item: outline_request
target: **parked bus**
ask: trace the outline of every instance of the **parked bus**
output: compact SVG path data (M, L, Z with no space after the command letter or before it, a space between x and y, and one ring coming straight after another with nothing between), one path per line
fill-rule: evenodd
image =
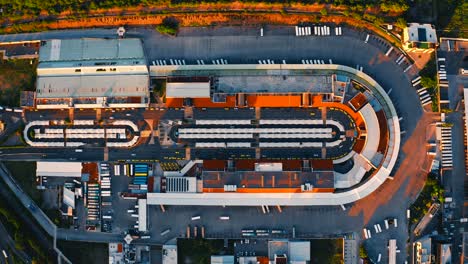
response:
M172 229L167 229L163 231L163 233L162 231L160 235L163 236L167 235L171 230Z

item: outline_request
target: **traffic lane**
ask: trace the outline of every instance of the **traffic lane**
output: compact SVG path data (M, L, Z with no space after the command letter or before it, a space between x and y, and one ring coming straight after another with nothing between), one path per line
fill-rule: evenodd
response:
M0 138L2 138L6 139L19 128L22 123L20 118L5 112L5 113L0 114L0 120L2 120L5 124L5 130L1 133L0 134Z
M27 147L25 148L15 148L7 149L5 148L0 150L0 160L46 161L104 161L104 148L99 147L59 148L37 148ZM132 149L126 148L108 148L109 157L107 161L135 160L133 161L146 160L162 160L185 159L185 149L180 148L166 149L155 147L157 145L146 145L148 146L138 147ZM82 151L76 153L76 149L81 149Z
M122 242L123 238L123 234L117 234L98 232L89 232L80 230L76 230L61 228L57 228L57 239L61 240L72 241L95 242L95 243L99 242L104 243L118 242Z
M52 226L53 224L43 212L36 207L31 199L19 186L13 179L11 173L7 171L3 164L0 162L0 176L6 184L0 184L0 193L8 204L13 208L26 208L26 210L20 210L16 212L19 216L21 221L28 227L28 231L35 237L37 242L44 248L47 254L55 254L52 244L45 232L50 235L53 234L53 230ZM32 214L33 218L30 218ZM25 211L29 211L29 213Z
M86 109L76 108L78 109L74 109L74 114L73 112L74 118L74 120L97 120L97 110L95 109Z
M146 111L146 109L140 109L142 108L138 109L127 109L123 110L119 109L103 109L101 112L101 119L110 121L115 120L130 120L136 123L141 120L143 119L143 115Z
M153 145L139 146L131 149L125 148L109 148L108 153L109 157L109 161L139 161L150 160L148 161L166 160L185 159L185 148L171 148L167 149L158 147L158 144Z
M102 38L106 37L117 38L116 29L78 29L74 30L59 30L47 31L36 33L24 33L12 34L0 35L0 42L26 41L37 40L57 39L78 38Z
M149 219L158 219L158 224L150 225L151 236L158 241L163 242L177 236L185 236L188 225L192 228L192 237L194 226L197 226L200 235L200 228L204 225L206 237L217 237L240 238L242 229L280 229L286 231L289 236L292 236L293 225L296 230L296 237L324 237L357 231L362 224L362 216L349 216L347 211L344 211L338 206L302 207L282 207L281 214L276 207L269 207L270 213L263 214L261 207L226 207L208 206L204 207L176 206L166 206L166 212L162 212L159 206L149 206L148 211ZM160 233L168 229L171 230L169 234L162 237ZM230 216L229 220L220 220L219 216ZM200 220L192 221L192 216L200 216Z
M23 160L38 161L45 160L68 161L102 161L104 156L104 148L79 148L83 150L82 152L76 152L74 148L37 148L27 147L25 148L13 148L7 149L5 148L0 150L0 159L5 160Z
M452 132L452 143L453 165L450 180L451 194L450 194L456 207L452 209L453 215L453 219L456 220L466 216L464 213L464 184L466 173L465 158L466 156L464 143L463 145L458 142L464 142L465 138L464 129L464 122L463 117L464 113L458 112L454 112L447 115L447 122L453 123ZM454 246L452 248L453 255L458 258L461 254L461 249L458 245L462 245L462 240L463 232L460 232L460 227L464 226L457 221L453 223L455 227L452 238Z
M68 109L54 110L41 110L35 109L37 110L26 110L24 111L25 119L29 122L37 120L64 120L68 118L69 118L69 113Z
M368 253L369 258L371 259L373 263L377 263L378 257L381 253L381 263L388 263L389 257L389 249L388 251L389 240L396 238L397 248L400 252L396 254L396 263L404 263L407 258L405 253L406 249L406 241L400 233L407 233L406 226L399 224L397 228L390 226L388 230L386 229L383 221L379 222L382 232L377 234L373 225L366 227L372 232L371 239L366 239L363 243Z
M29 256L23 251L16 248L15 243L11 237L8 233L3 224L0 221L0 232L2 239L0 239L0 250L4 250L6 251L8 255L12 253L11 252L25 263L30 263L31 261L31 257ZM3 253L0 257L0 259L3 259Z

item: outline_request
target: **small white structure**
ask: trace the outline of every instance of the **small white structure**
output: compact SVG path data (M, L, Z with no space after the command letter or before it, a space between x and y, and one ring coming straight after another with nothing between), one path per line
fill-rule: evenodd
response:
M109 243L108 247L109 253L109 264L115 264L122 263L123 261L124 254L123 251L123 245L120 243Z
M282 163L255 163L255 171L265 172L266 171L283 171Z
M138 202L138 231L142 232L146 232L148 231L147 226L147 200L145 199L139 199Z
M63 188L63 203L68 206L74 209L75 209L75 197L74 192L70 190L67 188Z
M162 250L162 264L177 264L177 245L163 245Z
M429 24L409 23L407 27L403 31L403 47L406 49L432 49L436 47L438 43L437 38L435 27L433 25Z
M234 256L230 255L214 256L215 255L211 256L211 264L234 264Z
M166 87L166 97L169 98L210 98L210 82L167 82Z

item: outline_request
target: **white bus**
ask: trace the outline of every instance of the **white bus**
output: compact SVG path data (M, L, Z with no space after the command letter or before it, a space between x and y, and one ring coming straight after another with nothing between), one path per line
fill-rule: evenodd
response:
M202 218L199 216L193 216L191 219L192 221L199 220Z
M160 235L163 236L167 235L171 230L172 229L167 229L163 231L163 233L162 231Z

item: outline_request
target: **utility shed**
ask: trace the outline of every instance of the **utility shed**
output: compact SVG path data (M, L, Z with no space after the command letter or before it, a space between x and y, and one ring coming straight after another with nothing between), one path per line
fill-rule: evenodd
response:
M79 162L37 162L36 176L47 177L81 177L82 171L82 164Z
M166 85L166 97L169 98L210 98L210 82L168 82Z

